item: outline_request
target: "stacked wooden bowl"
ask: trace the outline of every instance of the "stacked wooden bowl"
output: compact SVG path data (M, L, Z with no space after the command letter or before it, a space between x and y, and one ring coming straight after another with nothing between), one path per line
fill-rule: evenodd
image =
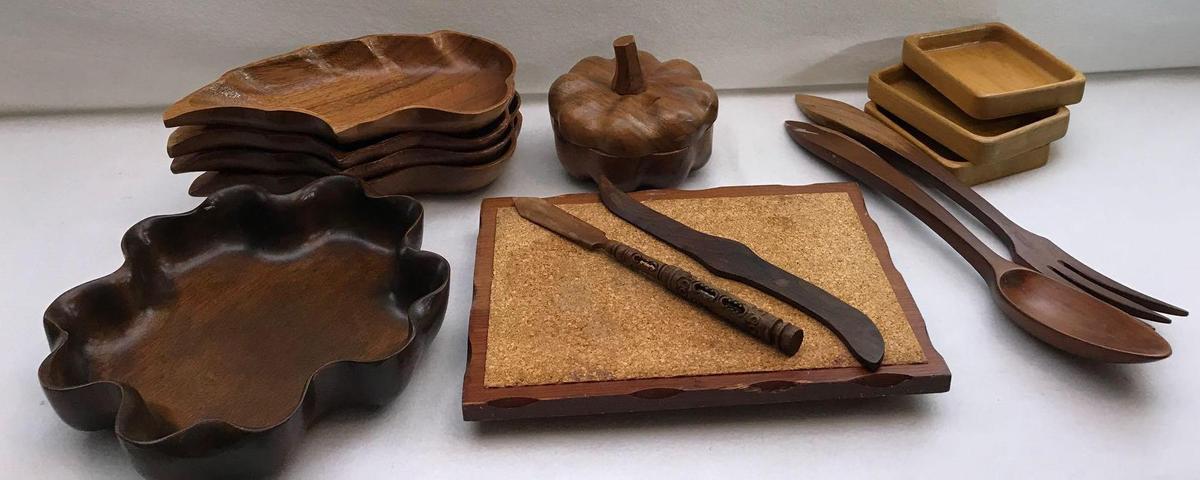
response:
M1069 117L1068 105L1081 101L1085 80L1083 74L1006 25L991 23L931 33L911 35L905 39L902 54L903 63L872 73L868 83L868 95L871 100L864 109L923 149L964 182L972 185L1042 166L1049 158L1049 145L1066 134Z
M376 35L310 46L232 70L175 103L164 114L164 125L177 128L170 137L167 148L173 173L204 172L190 187L190 194L202 197L222 188L240 184L258 185L276 193L289 193L323 176L344 175L359 179L371 195L463 192L487 186L499 176L514 150L521 125L520 98L514 89L515 59L506 48L485 39L448 30L424 35Z

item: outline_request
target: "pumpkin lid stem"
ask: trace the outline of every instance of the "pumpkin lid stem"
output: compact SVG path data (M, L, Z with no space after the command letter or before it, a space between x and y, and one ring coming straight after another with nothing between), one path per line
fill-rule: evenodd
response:
M614 40L613 45L615 54L616 70L612 82L612 90L621 95L639 94L645 90L643 75L636 44L632 35L625 35Z

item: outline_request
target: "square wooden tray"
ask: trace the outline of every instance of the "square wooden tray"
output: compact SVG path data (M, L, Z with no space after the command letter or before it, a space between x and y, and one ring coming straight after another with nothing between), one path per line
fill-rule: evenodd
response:
M464 379L462 403L464 420L477 421L775 403L814 400L944 392L949 389L951 376L945 362L932 346L922 318L890 256L877 226L867 215L861 193L856 184L842 183L801 186L766 186L728 187L697 191L655 190L632 193L638 200L713 199L811 194L846 193L860 226L902 313L900 323L909 326L924 363L886 364L875 373L859 367L818 368L705 375L693 375L512 386L488 387L485 380L497 244L497 225L501 211L513 206L512 197L483 200L475 266L474 293L468 331L468 357ZM554 204L599 204L597 194L571 194L548 199ZM530 272L535 272L537 265L529 265ZM532 282L545 280L531 277Z
M961 181L969 185L975 185L1043 166L1049 161L1050 145L1046 145L1008 159L999 160L988 163L971 163L947 148L888 112L880 108L873 102L869 102L863 107L865 111L901 135L938 162Z
M1044 146L1064 136L1068 128L1069 112L1064 106L1054 110L1037 112L993 120L979 120L968 115L904 65L897 65L872 73L868 83L868 97L878 105L972 163L988 163L1005 160Z
M1000 23L989 23L936 32L910 35L903 41L902 61L970 116L981 119L993 119L1044 110L1077 103L1082 99L1085 81L1083 74L1008 26Z

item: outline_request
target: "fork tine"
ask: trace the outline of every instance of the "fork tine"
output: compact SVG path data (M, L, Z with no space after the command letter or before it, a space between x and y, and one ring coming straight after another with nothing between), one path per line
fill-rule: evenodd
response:
M1149 309L1177 316L1187 316L1188 312L1181 308L1156 299L1132 289L1092 269L1074 258L1061 261L1065 266L1079 275L1108 290L1125 297L1135 303Z
M1172 323L1171 319L1154 312L1140 305L1136 304L1121 296L1116 295L1070 269L1051 266L1050 268L1061 278L1087 293L1112 305L1133 316L1152 321L1167 324Z

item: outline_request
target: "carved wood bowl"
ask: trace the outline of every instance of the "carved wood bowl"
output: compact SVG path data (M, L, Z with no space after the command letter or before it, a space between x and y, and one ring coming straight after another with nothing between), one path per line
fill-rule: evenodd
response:
M711 153L712 128L717 116L718 102L715 90L702 80L700 72L689 62L678 59L661 62L651 54L638 51L632 36L623 36L613 42L615 58L588 57L581 60L551 86L548 100L559 160L569 174L577 178L597 178L602 175L624 190L633 190L643 186L665 188L677 186L692 171L705 165Z
M350 40L313 45L236 68L171 105L162 117L167 127L217 124L314 135L339 144L351 144L408 131L467 132L485 127L502 115L514 96L515 57L502 46L480 37L445 30L422 35L372 35Z
M561 163L568 174L575 178L583 180L592 179L595 175L602 174L609 178L617 188L626 191L632 191L642 188L670 188L681 184L692 172L704 166L708 161L711 154L712 140L712 126L705 129L696 143L675 151L648 154L638 157L625 157L607 154L598 150L578 145L563 139L556 134L556 150Z
M513 99L504 115L482 129L464 133L448 133L421 131L404 132L369 143L347 147L327 142L317 137L301 134L222 125L192 126L178 127L170 136L167 147L168 156L175 158L216 150L247 149L308 154L319 158L332 167L348 168L405 150L419 148L435 149L453 152L469 152L495 145L507 137L516 118L521 103L519 94L515 94Z
M368 178L350 177L360 180L368 194L381 195L450 194L467 192L483 188L495 181L503 172L515 151L523 117L518 112L509 137L503 145L503 149L494 156L478 160L474 163L462 164L428 163L382 171ZM276 194L290 193L323 177L313 173L266 173L242 169L208 171L196 178L189 188L189 195L201 197L207 196L228 187L238 185L254 185ZM337 175L348 175L348 171Z
M421 204L408 197L368 197L354 180L337 176L319 181L293 194L279 197L249 186L222 190L188 213L147 218L130 228L121 242L126 261L116 272L65 292L47 309L44 321L51 352L39 369L39 380L53 408L66 423L83 431L114 428L140 473L150 478L254 478L277 471L302 435L305 426L335 407L383 405L402 390L421 351L439 328L447 303L449 266L441 256L419 250L422 234Z

